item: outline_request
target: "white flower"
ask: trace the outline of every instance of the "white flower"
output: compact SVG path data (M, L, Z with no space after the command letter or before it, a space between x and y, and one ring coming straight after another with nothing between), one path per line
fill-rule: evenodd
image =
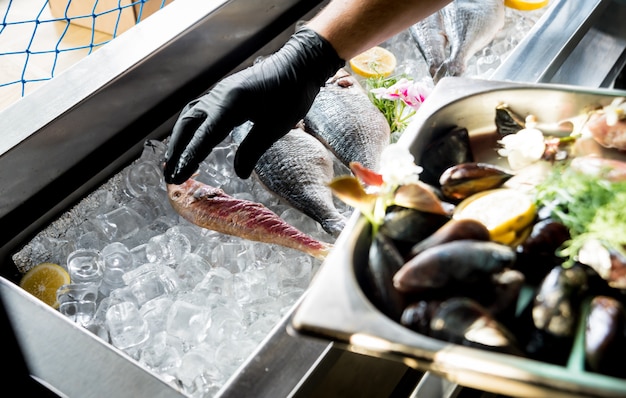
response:
M541 159L545 151L545 145L543 133L539 130L534 128L525 128L514 134L510 134L503 137L498 143L504 147L498 150L499 156L507 157L510 167L514 170L520 169Z
M419 181L419 175L422 171L422 167L416 165L413 156L406 147L395 144L389 144L383 151L381 155L380 172L383 178L384 183L392 189L398 186Z

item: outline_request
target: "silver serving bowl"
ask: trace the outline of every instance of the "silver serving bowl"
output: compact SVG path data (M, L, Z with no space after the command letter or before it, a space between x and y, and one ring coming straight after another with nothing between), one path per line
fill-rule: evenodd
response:
M486 391L514 396L536 397L540 396L561 397L583 396L626 397L626 380L585 371L581 354L573 354L566 367L534 360L457 345L416 333L387 317L371 303L359 282L367 263L367 254L371 238L367 221L355 212L294 314L290 328L295 334L329 340L348 350L362 354L396 360L418 370L429 371L458 384ZM495 130L495 106L504 102L521 115L532 113L541 121L549 123L577 115L591 105L608 105L616 96L626 96L626 92L622 91L550 85L532 85L458 78L445 78L438 84L399 142L409 148L418 165L424 146L456 126L466 127L471 135Z

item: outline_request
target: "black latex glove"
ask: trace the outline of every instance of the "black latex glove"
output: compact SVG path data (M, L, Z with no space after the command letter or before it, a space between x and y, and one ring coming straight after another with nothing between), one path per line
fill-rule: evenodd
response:
M258 160L269 147L293 128L305 115L324 82L346 63L338 55L331 44L311 29L303 28L294 34L280 50L250 67L225 78L205 95L189 103L183 110L174 127L166 154L164 176L167 183L181 184L197 170L199 165L222 140L236 127L249 120L255 124L240 145L234 160L235 171L240 178L248 178Z

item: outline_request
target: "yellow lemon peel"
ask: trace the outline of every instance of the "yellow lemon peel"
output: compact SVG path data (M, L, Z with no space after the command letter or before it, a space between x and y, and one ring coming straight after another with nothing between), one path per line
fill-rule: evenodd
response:
M453 218L458 219L473 219L482 223L489 230L492 240L506 244L511 244L517 241L520 234L532 223L536 216L536 207L531 199L527 194L513 189L499 188L481 192L471 196L459 203L454 211Z
M376 46L356 56L349 61L350 66L354 73L366 78L377 77L387 77L393 72L396 66L397 62L395 55L390 51L378 46Z
M70 277L68 273L64 268L57 264L51 263L41 263L32 268L24 274L20 281L19 286L26 291L54 308L58 308L59 304L56 297L56 293L59 287L70 283Z

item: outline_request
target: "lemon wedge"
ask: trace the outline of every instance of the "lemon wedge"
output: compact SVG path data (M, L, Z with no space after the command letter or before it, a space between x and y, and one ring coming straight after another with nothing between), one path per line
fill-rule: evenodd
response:
M57 264L51 263L41 263L32 268L23 275L19 285L23 289L54 308L58 308L59 304L57 301L56 292L60 286L71 283L69 274L64 268Z
M504 0L504 3L507 7L523 11L530 11L539 9L548 5L550 0Z
M505 244L511 244L517 241L520 234L532 223L536 216L536 207L530 197L521 191L505 188L498 188L477 193L467 198L457 205L453 214L454 219L473 219L482 223L489 231L492 240Z
M351 59L349 62L351 69L357 74L365 78L376 77L387 77L393 72L396 66L397 62L395 55L390 51L378 46L375 46Z

